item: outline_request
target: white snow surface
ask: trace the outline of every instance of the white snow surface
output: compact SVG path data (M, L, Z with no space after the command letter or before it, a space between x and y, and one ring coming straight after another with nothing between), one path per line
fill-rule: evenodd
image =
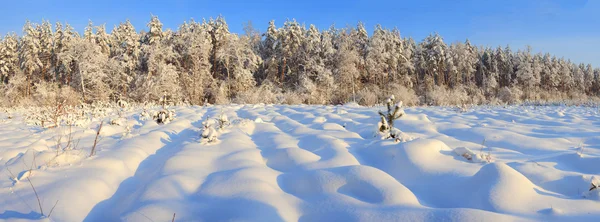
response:
M72 127L73 137L77 142L75 148L56 154L56 141L64 127L48 129L24 124L25 111L11 113L15 117L9 120L6 113L0 113L0 220L15 221L171 221L175 214L175 221L552 221L598 221L600 217L600 189L589 191L592 180L600 176L600 115L597 108L577 107L474 107L462 113L450 107L425 107L405 108L406 115L396 121L395 126L415 139L404 143L374 137L380 118L377 111L385 107L282 105L229 105L201 107L197 106L173 107L177 117L169 123L162 125L140 115L144 109L132 107L123 115L125 125L132 126L124 138L125 126L103 124L95 156L88 157L100 120L92 120L86 125ZM202 124L208 117L216 118L222 113L232 123L218 132L218 140L208 143L201 140ZM466 151L471 155L490 154L494 161L469 161L462 156ZM45 215L40 212L37 200L28 180L35 186ZM47 216L54 205L52 215Z

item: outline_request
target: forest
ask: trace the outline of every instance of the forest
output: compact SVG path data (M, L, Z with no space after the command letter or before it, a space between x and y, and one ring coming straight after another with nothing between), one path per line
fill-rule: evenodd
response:
M548 53L534 53L530 47L514 51L508 46L489 47L472 45L469 41L445 43L441 35L434 33L419 41L400 35L400 30L376 26L370 35L362 22L353 27L322 29L287 19L279 28L272 20L265 32L260 32L249 22L245 24L244 33L231 33L224 17L200 21L186 21L175 30L165 29L157 16L151 16L145 31L138 31L128 20L121 23L108 32L105 25L95 26L91 20L82 35L67 24L43 22L37 24L27 21L20 36L10 32L0 41L0 89L2 106L52 105L58 102L72 104L125 101L138 103L155 102L167 98L177 104L279 103L284 104L339 104L354 102L363 105L380 104L391 94L408 105L514 104L523 102L546 103L570 101L588 102L596 100L600 86L600 70L589 64L577 64L565 58L559 58Z

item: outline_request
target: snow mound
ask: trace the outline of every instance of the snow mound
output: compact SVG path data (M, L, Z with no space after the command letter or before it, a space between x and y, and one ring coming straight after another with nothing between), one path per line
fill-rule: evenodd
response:
M291 194L305 200L319 199L323 196L330 198L351 198L357 201L374 204L418 206L419 203L415 195L403 185L389 175L382 171L371 167L361 166L348 166L323 170L307 171L285 174L280 177L281 185L282 189ZM338 197L343 195L347 197Z
M325 117L321 116L314 118L313 123L323 123L327 121L327 119Z
M403 183L408 186L416 185L433 178L444 172L452 172L452 174L459 174L468 175L469 172L462 171L458 169L452 169L452 166L457 162L452 156L442 153L451 150L445 143L439 140L431 139L418 139L403 143L396 143L392 141L384 141L374 144L369 147L359 151L363 160L371 165L384 171Z
M537 197L536 189L538 189L530 180L520 173L504 163L491 163L484 166L473 176L466 181L463 185L465 198L472 207L497 212L531 212Z
M284 148L282 149L274 149L263 151L262 155L263 155L268 166L280 171L289 171L294 169L300 166L303 166L309 163L316 162L321 158L319 156L309 151L303 149L295 148Z
M345 131L345 127L336 123L325 123L322 125L322 129L325 130L332 130Z

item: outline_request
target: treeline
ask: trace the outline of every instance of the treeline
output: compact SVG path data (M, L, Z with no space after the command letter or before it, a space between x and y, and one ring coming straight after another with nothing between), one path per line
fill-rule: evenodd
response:
M129 21L121 23L108 33L104 25L94 26L90 21L82 36L69 25L44 21L40 24L25 23L22 36L11 34L5 35L0 44L0 70L3 105L49 104L57 99L66 100L70 103L125 100L138 102L155 101L166 95L173 101L195 104L214 103L277 103L336 104L354 101L371 106L391 94L409 104L448 105L452 104L511 103L525 100L534 101L584 100L597 95L600 88L600 69L593 69L590 64L579 64L547 54L533 54L530 48L513 52L509 46L493 48L473 46L469 41L446 44L438 34L432 34L421 41L401 37L399 29L387 29L377 25L370 36L361 22L355 27L318 29L314 25L306 26L290 19L278 28L272 20L266 32L260 33L247 23L244 34L230 33L225 19L221 17L200 22L192 20L183 23L176 31L164 30L157 16L153 16L147 26L147 32L138 32Z

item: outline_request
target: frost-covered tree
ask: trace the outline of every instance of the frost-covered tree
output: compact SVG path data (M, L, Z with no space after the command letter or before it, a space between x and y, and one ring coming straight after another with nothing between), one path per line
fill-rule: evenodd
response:
M526 51L522 51L518 52L518 62L519 60L518 67L516 72L517 80L518 84L525 89L531 89L539 84L539 80L535 74L533 68L533 59L531 55L531 49L529 46Z
M40 68L41 76L38 77L44 81L50 80L47 78L51 76L50 72L51 72L53 52L53 35L52 26L49 21L44 20L41 25L36 27L38 36L39 47L38 56L41 62L41 70Z
M299 67L298 60L297 56L305 35L305 28L299 24L296 20L287 20L284 25L279 31L278 43L277 52L279 54L280 62L280 71L279 82L282 87L286 82L289 86L293 86L299 82L298 75Z
M73 80L70 85L81 93L83 101L89 102L94 101L107 101L110 94L110 89L106 80L107 78L105 70L105 66L108 59L107 55L101 54L101 48L96 44L85 39L75 38L71 43L70 47L58 56L64 61L68 61L74 67L72 71Z
M212 82L210 57L210 53L212 48L211 42L211 38L208 32L209 28L207 23L199 23L192 20L188 23L181 25L177 31L178 38L174 40L174 49L178 56L178 63L181 70L179 79L185 99L194 104L200 104L204 103L205 93L204 89Z
M106 29L104 24L96 27L95 40L96 44L100 46L101 48L101 52L106 55L110 55L111 37L106 33Z
M54 59L53 59L55 74L55 79L59 82L65 85L70 85L73 80L72 74L75 68L71 58L64 58L59 55L61 55L72 47L72 43L79 37L78 35L69 24L65 24L64 29L61 23L56 23L56 32L54 40Z
M300 80L298 91L308 96L308 103L314 104L315 103L321 104L329 102L331 94L335 88L331 67L326 64L333 58L333 40L331 35L328 31L320 32L314 25L310 25L303 43L300 53L301 55L300 60L303 64L299 76Z
M18 59L19 61L18 52L18 38L15 33L10 33L5 36L0 42L0 80L1 84L6 84L11 75L14 75L18 68Z
M249 36L245 36L239 37L235 34L230 34L228 37L227 44L223 46L223 48L217 52L217 59L221 64L225 70L225 81L222 83L227 85L227 92L225 96L229 99L237 96L237 95L245 93L256 85L253 74L258 68L261 62L261 58L255 52L253 48L250 44L251 40Z
M572 64L572 68L573 82L574 91L581 92L585 92L585 81L584 72L583 74L584 65L582 64L578 65L574 64Z
M467 39L465 43L459 43L455 44L455 48L453 50L453 54L454 58L453 61L455 65L456 69L456 75L455 79L457 85L469 85L474 83L474 78L475 68L478 61L477 53L476 48L472 46L468 39Z
M140 50L140 38L133 25L132 25L128 19L125 23L121 23L113 29L111 41L113 45L111 48L111 57L119 61L121 67L123 67L122 72L119 76L121 84L120 88L123 96L127 96L130 84L134 79L136 74L136 69L138 65Z
M359 62L357 67L359 72L361 76L367 76L367 69L366 60L368 52L369 44L369 38L368 33L363 23L359 21L356 28L351 30L351 38L353 39L354 45L353 47L356 49L359 56Z
M351 101L357 102L356 93L360 86L360 73L358 68L356 67L360 65L360 55L358 50L354 47L354 43L350 37L342 32L336 39L335 45L337 49L333 57L333 62L336 66L333 70L333 75L335 80L338 84L337 91L337 102L340 103Z
M480 65L480 77L481 85L484 91L489 95L494 95L500 87L498 83L500 69L500 65L498 64L498 60L495 59L494 52L491 48L485 48L482 53Z
M591 95L597 96L599 95L600 87L600 68L595 68L593 72L594 83L592 85L592 91Z
M388 75L388 73L391 68L387 62L391 57L390 52L386 50L386 42L390 39L386 39L388 30L384 30L381 25L377 25L370 40L368 45L366 58L367 76L364 77L372 84L377 84L382 85Z
M270 20L266 33L262 34L263 40L260 44L260 54L264 62L261 68L261 71L258 76L258 79L261 83L263 80L267 80L273 82L278 79L279 71L278 72L279 67L278 56L276 52L278 41L278 31L275 25L274 20Z
M420 46L422 55L421 55L425 60L425 72L434 78L436 85L446 85L446 80L444 62L445 60L447 47L442 38L438 33L430 34L430 35L424 39Z
M220 16L215 19L211 19L208 23L209 29L208 31L211 38L212 47L211 54L212 74L214 78L222 80L227 80L227 73L225 65L229 61L224 61L230 58L222 55L226 55L225 51L231 48L230 37L231 33L229 31L228 25L223 17Z
M152 16L150 21L147 25L148 29L148 31L144 37L144 41L143 41L145 44L154 45L159 43L163 37L164 36L162 28L163 24L160 21L157 16Z
M95 43L95 38L93 22L90 20L84 30L84 39L89 42L94 43Z
M584 78L584 84L585 92L589 94L590 94L593 92L594 74L593 68L591 64L587 64L583 70Z
M166 92L167 95L173 99L177 99L181 98L180 91L179 75L174 64L177 62L177 56L171 45L155 43L151 45L143 45L140 54L140 66L136 76L134 76L132 93L134 97L141 101L157 101Z
M26 96L30 96L33 75L42 68L42 62L39 57L40 47L41 47L39 39L37 36L39 36L39 30L36 30L31 23L27 21L23 28L23 34L19 48L19 62L21 70L25 73L25 81L27 82L26 89L24 93Z
M558 60L558 70L559 76L561 76L560 84L562 88L563 91L569 91L573 89L574 85L574 80L572 70L572 66L569 61L567 61L562 58Z
M403 40L403 47L402 51L403 59L401 64L399 68L399 72L405 77L401 80L401 84L410 88L412 88L415 82L415 65L414 61L416 50L416 43L412 38L408 38Z
M460 74L458 68L458 61L462 59L460 56L461 56L462 52L461 53L462 48L460 47L461 43L456 43L458 44L451 44L448 48L447 55L445 58L446 75L448 79L448 86L452 88L454 88L458 86L461 79L462 78L458 75Z

